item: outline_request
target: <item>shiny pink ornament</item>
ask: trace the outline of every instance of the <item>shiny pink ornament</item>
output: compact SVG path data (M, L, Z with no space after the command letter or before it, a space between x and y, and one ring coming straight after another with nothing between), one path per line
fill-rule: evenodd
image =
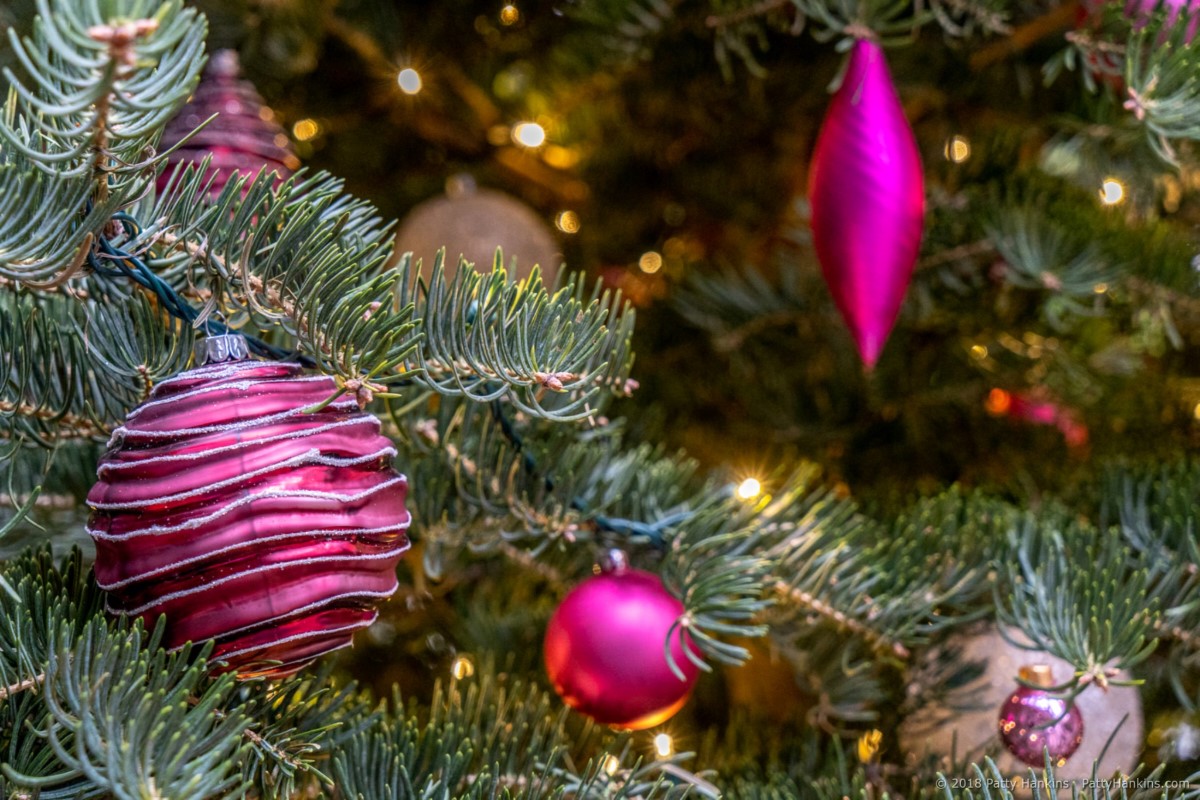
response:
M1037 768L1044 766L1045 752L1049 752L1052 763L1061 767L1080 745L1083 737L1083 719L1077 704L1067 708L1067 700L1050 694L1042 687L1018 686L1002 706L999 719L999 730L1002 741L1010 752L1027 765ZM1027 674L1024 669L1021 674L1026 678Z
M240 78L240 67L236 51L222 49L213 55L191 99L166 126L160 146L160 151L179 145L167 158L167 165L158 178L158 188L161 192L178 169L211 156L209 174L213 176L209 194L215 197L235 174L251 177L263 170L277 172L281 179L290 176L300 163L291 150L288 137L251 83ZM218 115L197 133L196 128L214 115Z
M859 39L853 48L842 84L834 96L817 140L809 176L809 194L814 245L827 283L868 370L874 366L899 313L918 254L924 220L924 186L920 156L878 43Z
M156 386L148 401L131 412L125 424L115 431L87 500L93 511L87 528L97 546L95 573L112 613L142 617L149 626L165 613L168 646L215 640L214 658L244 676L288 676L326 652L349 645L354 631L373 623L377 604L397 590L396 565L407 547L406 479L391 467L396 451L375 417L359 410L353 397L345 395L316 413L308 410L336 393L335 381L324 375L305 375L297 364L238 361L194 368Z
M682 629L670 630L684 613L684 606L664 588L660 579L649 572L625 568L588 578L568 594L550 620L545 639L544 652L547 673L554 688L568 706L604 724L627 730L640 730L658 725L673 716L686 702L697 676L697 669L685 652ZM671 671L664 650L669 634L672 658L685 677L681 678Z

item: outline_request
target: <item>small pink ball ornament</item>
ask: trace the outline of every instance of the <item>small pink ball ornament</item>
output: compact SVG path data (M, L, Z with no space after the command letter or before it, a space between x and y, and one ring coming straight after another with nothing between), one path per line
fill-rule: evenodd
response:
M697 668L685 651L686 632L677 623L685 610L681 602L668 592L657 575L628 567L618 557L610 570L589 578L569 592L550 620L545 638L544 655L548 676L556 692L569 707L603 724L626 730L641 730L661 724L679 711L686 702L697 678ZM667 646L682 678L671 669L666 656Z
M1045 689L1053 684L1049 667L1044 665L1021 667L1021 678L1033 686L1020 685L1010 695L1001 708L999 720L1000 737L1008 750L1025 764L1037 768L1043 768L1047 751L1054 766L1062 766L1079 747L1083 739L1083 718L1078 706L1073 704L1069 708L1065 699L1049 694Z
M213 659L243 677L281 677L293 674L322 654L350 645L354 631L373 623L377 605L397 590L396 564L408 548L407 479L393 469L394 445L380 433L379 420L359 409L354 396L343 396L316 411L311 410L337 392L332 377L306 374L298 364L248 360L245 340L236 335L205 338L198 346L198 366L156 385L148 401L132 411L113 435L87 500L92 511L87 530L96 543L95 573L110 613L143 618L149 627L165 614L167 647L214 641Z

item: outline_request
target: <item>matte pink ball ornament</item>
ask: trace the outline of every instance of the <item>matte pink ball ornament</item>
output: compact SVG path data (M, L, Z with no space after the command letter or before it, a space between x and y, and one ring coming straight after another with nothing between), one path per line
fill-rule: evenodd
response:
M1083 739L1083 720L1078 705L1073 705L1068 709L1066 700L1048 693L1045 687L1052 685L1049 667L1042 665L1021 668L1021 678L1035 686L1019 685L1000 708L999 730L1002 741L1010 752L1027 765L1037 768L1043 768L1047 751L1054 766L1062 766L1079 747Z
M150 627L165 614L167 647L214 640L213 658L244 677L291 675L322 654L350 645L354 631L370 625L377 616L376 605L396 592L396 565L409 546L406 478L392 468L396 451L374 416L360 411L353 396L343 396L316 412L309 410L336 393L335 382L329 376L305 374L297 364L240 360L209 362L160 383L113 435L87 500L92 510L87 530L96 542L95 574L112 613L143 618ZM210 358L246 356L245 341L239 336L221 336L201 342Z
M843 81L834 96L819 133L809 173L809 195L814 246L828 287L855 341L867 370L873 368L896 320L918 256L924 221L924 180L919 153L879 44L861 39L854 44Z
M697 668L685 652L683 628L675 626L685 611L681 602L668 592L655 574L618 565L610 571L589 578L569 592L549 622L543 649L547 672L554 689L569 707L603 724L626 730L642 730L662 723L678 712L687 701L697 676ZM671 655L682 676L672 671L666 659L668 636Z

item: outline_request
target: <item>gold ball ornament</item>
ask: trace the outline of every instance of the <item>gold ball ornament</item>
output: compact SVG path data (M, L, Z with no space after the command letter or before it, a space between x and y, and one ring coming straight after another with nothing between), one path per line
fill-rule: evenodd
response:
M1054 683L1063 683L1074 673L1070 664L1042 651L1022 649L1010 643L993 627L982 632L962 637L954 643L964 664L980 664L981 674L969 683L953 689L947 697L921 706L903 722L899 732L899 743L913 763L935 755L940 769L949 767L952 752L959 762L972 761L980 764L984 756L992 757L1003 775L1015 781L1026 778L1029 769L1001 744L997 719L1000 708L1014 691L1021 668L1035 664L1048 666ZM1091 685L1075 699L1083 720L1083 738L1078 748L1063 764L1055 766L1055 780L1089 780L1097 758L1097 776L1103 779L1118 773L1125 775L1137 766L1143 745L1144 717L1138 687L1110 686L1106 690Z
M553 285L562 266L561 248L549 226L537 213L519 200L501 191L476 187L470 178L456 177L449 180L446 194L426 201L416 206L403 220L397 233L393 263L398 263L403 253L412 252L414 264L419 258L422 264L420 274L427 279L432 273L437 251L446 248L446 273L449 278L457 272L460 254L480 272L492 271L497 248L501 249L509 278L519 280L528 277L535 265L540 266L543 283Z

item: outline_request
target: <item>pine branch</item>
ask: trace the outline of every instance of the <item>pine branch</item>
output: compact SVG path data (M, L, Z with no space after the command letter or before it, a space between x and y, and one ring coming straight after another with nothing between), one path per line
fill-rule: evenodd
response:
M633 317L617 297L586 289L576 280L551 295L536 275L520 283L509 282L502 269L486 275L463 268L450 280L438 264L429 285L416 281L416 268L404 258L395 270L380 271L392 245L386 228L370 205L342 195L340 182L324 176L291 179L276 192L266 175L246 184L232 180L214 204L201 204L195 197L204 190L201 174L191 171L155 205L139 214L148 222L120 244L126 251L149 250L146 267L181 294L206 297L206 313L194 315L193 323L203 325L208 316L247 317L264 333L281 329L323 371L337 376L344 391L362 391L361 401L415 384L448 396L463 396L482 402L504 397L529 414L561 420L584 418L601 392L623 391L630 360L628 343Z
M65 177L86 176L101 204L112 194L128 200L144 189L161 127L187 98L195 84L203 61L205 20L192 9L183 9L179 0L155 4L147 0L122 0L108 4L81 4L58 0L38 0L38 16L32 36L21 40L10 30L10 43L32 86L22 83L10 69L4 72L15 93L12 101L18 118L0 122L0 139L44 171Z

